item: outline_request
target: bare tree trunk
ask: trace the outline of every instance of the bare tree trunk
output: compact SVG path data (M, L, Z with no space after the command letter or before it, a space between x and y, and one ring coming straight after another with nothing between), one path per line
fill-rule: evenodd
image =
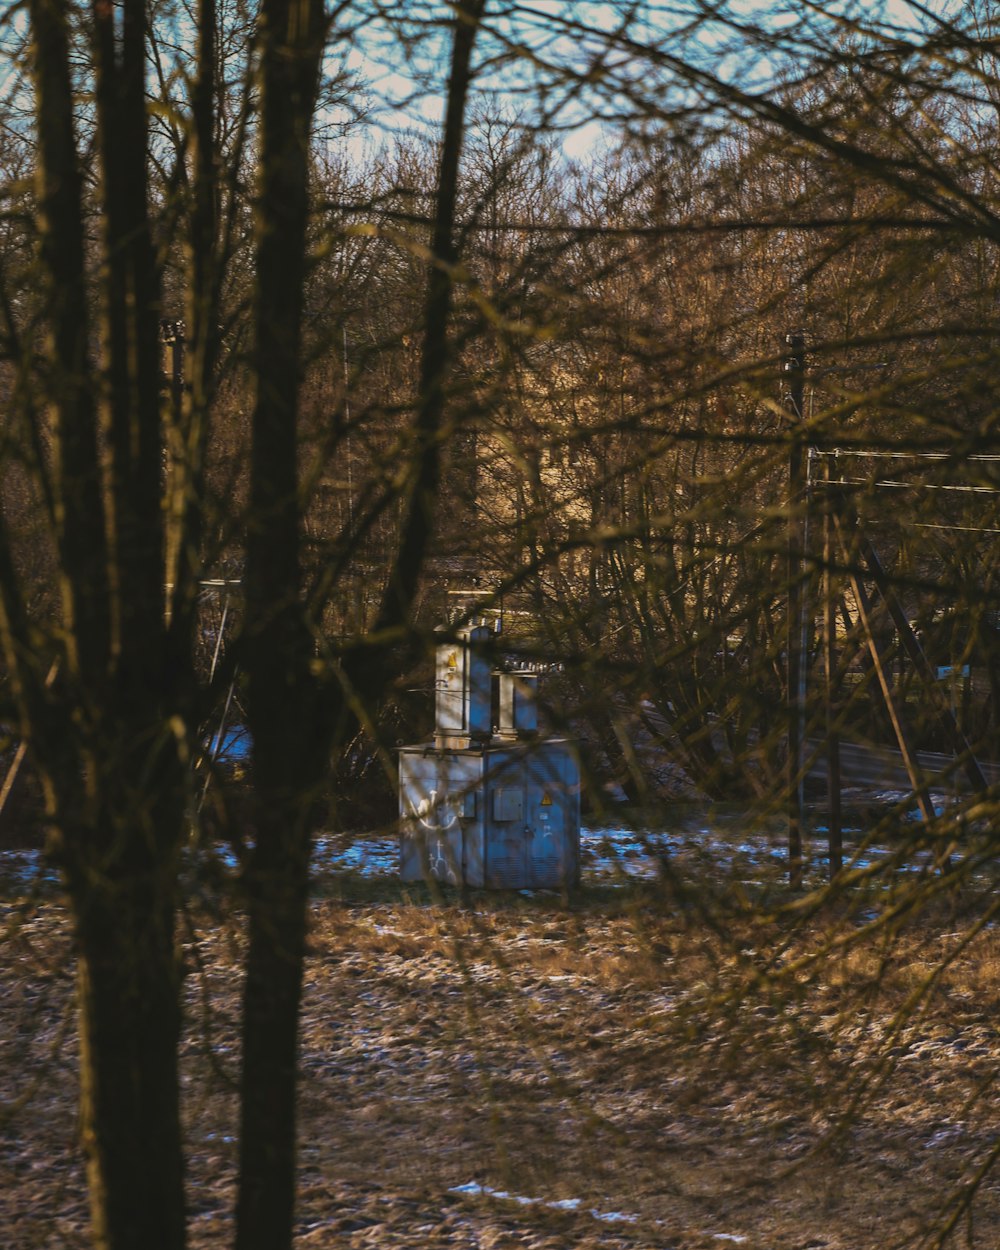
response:
M471 78L471 57L487 0L462 0L456 5L455 28L437 190L417 414L409 475L408 502L399 546L376 625L376 632L406 620L413 600L426 551L432 535L440 473L440 431L445 405L445 382L448 371L448 326L453 298L453 271L457 258L454 237L455 212L459 181L459 168L465 129L465 109Z
M241 1097L240 1171L236 1239L237 1250L278 1250L291 1244L295 1183L295 1118L297 1039L304 950L311 808L327 759L310 662L315 649L301 597L300 542L301 512L298 476L298 406L309 172L309 137L326 26L322 0L264 0L261 11L260 165L257 214L256 377L246 575L246 661L255 794L256 841L246 876L249 913L249 946L244 997L244 1039Z
M177 1058L180 1027L179 966L175 949L173 867L157 863L155 851L144 868L133 862L117 862L101 881L90 880L83 899L75 894L81 1058L81 1111L95 1246L126 1250L139 1246L160 1250L176 1250L186 1243ZM107 840L106 831L78 828L71 837ZM109 811L107 826L128 835L132 828ZM172 837L178 812L167 807L165 836Z
M295 1187L295 1115L297 1042L307 917L308 872L313 808L327 777L331 738L349 733L355 718L345 703L319 688L310 671L315 646L301 597L297 414L308 180L308 135L324 28L321 0L308 0L307 19L287 0L265 0L262 11L261 155L257 229L257 395L254 416L248 544L246 649L256 802L256 842L247 874L250 934L245 991L237 1250L280 1250L291 1245ZM454 217L471 53L485 0L469 0L459 5L443 147L415 438L407 492L407 513L377 626L388 630L407 621L434 523L454 260ZM373 664L370 647L361 662L350 666L355 693L373 701L389 679L383 656Z
M97 422L88 354L90 322L84 264L82 186L73 128L73 93L70 75L66 4L64 0L32 0L31 19L35 42L34 72L39 149L36 173L40 214L39 228L42 269L45 276L49 332L47 351L53 370L49 400L56 437L53 491L54 525L63 575L60 586L67 641L69 671L88 673L92 682L106 671L109 655L108 556L97 444Z
M170 607L172 649L183 655L194 624L202 562L205 465L220 339L218 323L223 260L219 253L219 175L216 130L217 62L217 0L199 0L197 15L197 58L191 105L192 116L190 212L188 251L188 284L185 335L185 389L169 432L171 463L168 504L167 579L173 588Z
M40 240L49 325L47 395L55 437L52 500L62 586L61 667L51 691L43 691L18 638L22 628L14 575L6 552L1 562L7 658L15 672L25 733L43 781L56 856L66 874L79 953L82 1133L88 1168L94 1243L103 1250L180 1250L184 1243L183 1173L177 1075L180 1018L178 969L174 946L177 858L183 824L184 781L170 706L174 678L165 661L158 348L158 280L146 203L145 6L142 0L124 0L119 11L97 2L92 17L102 203L101 273L103 366L98 374L89 357L90 324L84 256L82 187L74 138L67 7L63 0L31 0L39 145ZM98 448L98 412L104 417L110 463L106 481Z
M162 679L163 651L151 642L163 636L165 564L162 517L162 436L159 387L159 287L147 203L147 143L145 87L146 21L145 0L123 0L118 8L93 0L95 83L102 190L103 359L101 408L110 448L112 544L115 573L112 589L113 635L118 683L123 689L155 690Z

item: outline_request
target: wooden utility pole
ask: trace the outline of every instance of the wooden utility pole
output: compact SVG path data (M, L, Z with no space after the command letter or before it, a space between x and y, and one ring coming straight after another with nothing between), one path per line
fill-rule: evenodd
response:
M787 789L789 881L793 887L802 883L802 836L804 801L803 788L804 695L805 660L802 637L804 530L803 501L805 478L805 448L802 433L804 410L805 342L801 329L786 333L783 369L786 381L786 403L790 421L789 460L789 491L787 521L787 605L786 630L787 690Z
M841 870L843 864L840 753L837 700L837 650L836 617L837 588L834 575L834 508L838 500L831 488L830 460L826 459L824 473L826 489L823 525L824 599L824 632L826 708L826 737L828 768L828 799L829 803L828 826L829 872L832 881Z

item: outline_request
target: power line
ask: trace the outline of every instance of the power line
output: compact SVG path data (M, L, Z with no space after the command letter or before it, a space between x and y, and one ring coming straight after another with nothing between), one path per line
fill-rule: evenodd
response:
M888 480L881 480L873 481L863 478L841 478L830 481L829 485L859 485L871 487L916 490L922 489L926 490L962 493L993 494L1000 495L1000 488L987 486L939 484L922 482L907 482Z
M847 457L860 457L876 459L882 458L895 459L928 459L964 463L968 462L985 463L1000 462L1000 454L971 454L964 456L955 456L950 452L930 451L924 452L912 451L873 450L853 449L816 449L812 452L816 456L822 456L834 458Z
M964 526L916 522L915 528L926 528L942 530L991 534L1000 534L1000 528L988 527L980 527Z
M890 215L846 220L843 216L803 218L745 219L724 219L676 222L651 225L614 225L573 222L488 221L475 220L458 223L456 229L466 232L530 235L623 238L655 238L686 234L698 235L731 232L764 232L793 229L819 232L852 228L958 232L963 228L947 218L920 218ZM322 208L352 216L374 216L391 223L432 227L436 221L431 214L388 208L376 202L368 203L325 201Z

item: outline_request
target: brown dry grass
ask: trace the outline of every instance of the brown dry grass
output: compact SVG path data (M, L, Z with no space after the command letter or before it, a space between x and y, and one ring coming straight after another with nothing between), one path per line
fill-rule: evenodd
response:
M435 904L397 889L355 883L315 900L302 1040L300 1241L303 1246L567 1246L867 1250L920 1241L998 1139L1000 936L990 928L961 950L953 910L856 943L848 921L825 912L804 923L730 916L723 928L675 908L666 913L644 892L595 893L567 907L554 898L478 897ZM22 912L10 903L0 1039L0 1094L9 1104L36 1079L31 1100L6 1119L0 1151L0 1226L5 1247L84 1246L85 1200L75 1141L75 1044L65 1025L72 986L68 928L60 900L51 898ZM240 935L237 923L199 916L188 933L189 1026L183 1055L193 1246L208 1250L228 1244L234 1179ZM1000 1184L988 1176L954 1243L991 1250L1000 1244ZM448 1192L469 1182L542 1201L527 1205L488 1195ZM930 997L912 998L944 962ZM597 1218L592 1212L635 1216L626 1222ZM844 940L819 960L834 931ZM543 1204L579 1199L573 1211Z

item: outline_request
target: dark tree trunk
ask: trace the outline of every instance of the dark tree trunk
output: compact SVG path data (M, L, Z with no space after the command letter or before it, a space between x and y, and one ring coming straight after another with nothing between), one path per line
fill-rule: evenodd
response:
M237 1216L237 1248L290 1246L295 1194L297 1053L299 1009L304 957L307 887L310 836L303 814L287 811L287 823L272 795L260 798L260 820L253 866L247 882L250 908L250 938L244 999L244 1029L241 1113L240 1183Z
M291 1245L295 1189L295 1121L297 1045L307 917L308 872L313 808L327 777L331 737L347 734L354 715L319 688L310 671L315 645L302 601L297 423L308 180L308 139L323 32L322 3L308 0L305 17L286 0L264 0L262 11L261 147L257 226L256 382L248 537L246 648L256 810L256 841L246 877L250 936L245 991L237 1250L283 1250ZM388 631L407 622L432 528L437 495L439 442L447 361L447 325L451 304L454 214L471 54L484 0L469 0L459 6L442 157L420 389L402 535L377 626ZM387 680L383 654L373 662L352 667L351 682L367 704L376 698Z
M78 946L81 1055L81 1125L89 1178L94 1244L102 1250L181 1250L185 1241L182 1155L177 1072L180 1002L174 930L178 852L184 827L185 774L173 691L185 676L168 665L165 632L158 347L159 283L146 202L145 0L94 4L91 16L101 192L101 369L95 369L88 352L91 328L84 246L82 186L74 137L67 6L64 0L31 0L38 135L39 234L49 332L44 375L54 440L52 499L62 590L59 672L50 689L33 669L9 551L0 551L5 647L17 689L24 732L46 791L53 850L66 875ZM103 418L108 467L101 466L98 417Z
M261 71L259 183L257 208L256 375L246 573L246 661L255 794L256 840L246 875L249 916L249 943L244 1003L244 1045L241 1091L240 1171L236 1240L237 1250L278 1250L291 1244L295 1184L296 1060L305 935L311 806L328 757L317 720L315 683L309 668L315 650L301 595L297 422L309 172L309 137L325 33L323 0L264 0L261 11Z
M453 301L454 268L458 258L455 242L455 214L459 184L460 161L465 131L465 111L470 84L472 55L487 0L462 0L456 6L455 28L438 178L420 374L420 386L408 477L408 496L399 545L375 628L376 633L403 624L409 615L432 534L438 499L441 454L440 434L446 399L445 387L449 363L448 329Z
M78 954L81 1062L81 1110L95 1245L119 1250L141 1246L146 1250L177 1250L186 1243L182 1159L180 1147L177 1054L180 1026L178 959L175 948L172 871L152 861L147 867L113 865L101 881L93 878L82 901L74 897ZM75 829L72 838L107 842L106 830Z

